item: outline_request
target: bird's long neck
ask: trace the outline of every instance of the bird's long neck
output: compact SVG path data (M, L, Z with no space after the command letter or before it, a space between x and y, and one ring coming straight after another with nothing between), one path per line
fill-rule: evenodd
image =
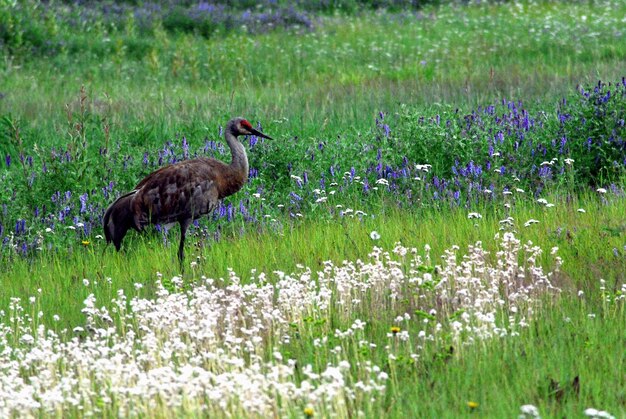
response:
M246 152L242 143L238 141L235 135L227 128L225 135L226 141L231 151L232 160L229 166L235 184L236 189L235 191L242 187L248 179L249 166Z

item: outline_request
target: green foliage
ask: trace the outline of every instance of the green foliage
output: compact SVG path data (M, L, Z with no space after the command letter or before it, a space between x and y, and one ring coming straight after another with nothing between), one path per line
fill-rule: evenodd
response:
M626 128L624 122L626 115L626 84L623 80L616 83L599 83L588 92L582 86L576 94L568 95L557 103L555 114L545 110L528 110L520 103L506 101L472 111L443 109L436 116L423 114L421 110L403 107L398 119L391 127L395 143L390 149L398 156L405 156L411 161L432 163L438 176L449 178L457 176L459 168L477 166L498 169L527 181L522 187L530 186L528 182L538 173L540 177L549 177L541 174L541 165L553 167L556 161L562 172L570 170L574 172L573 179L576 186L600 186L613 182L620 182L626 174Z
M0 1L0 181L5 187L0 190L0 312L10 305L10 297L30 298L41 288L41 322L59 330L84 324L80 303L92 293L106 306L121 288L127 294L154 297L156 278L175 290L172 278L180 275L176 258L177 229L128 234L121 254L103 243L100 217L107 205L157 167L200 154L228 161L229 154L221 142L218 126L237 114L259 122L276 141L245 142L254 176L242 191L224 202L232 217L214 215L191 229L184 278L185 288L208 278L228 278L231 267L245 284L259 281L259 272L297 272L299 264L322 270L325 261L364 260L374 245L392 249L398 240L421 251L429 243L436 258L451 246L482 242L492 256L498 251L493 236L507 230L542 247L539 264L550 267L549 249L556 247L564 265L552 280L563 290L560 297L543 301L530 326L514 339L497 339L480 345L454 346L446 335L417 360L402 352L392 361L383 350L363 348L356 340L339 342L334 329L347 330L355 319L338 312L293 323L285 356L322 367L337 344L354 359L373 361L392 377L384 400L365 411L365 416L432 417L516 417L522 404L536 404L544 417L577 417L590 405L623 416L623 327L625 316L620 286L624 283L624 174L625 104L623 73L626 42L617 29L626 10L623 2L488 2L405 9L409 2L342 0L298 3L292 13L278 7L274 25L244 28L232 17L253 6L248 0L217 2L237 12L217 20L188 13L198 2L161 2L170 11L149 21L131 12L144 3L129 1L107 16L96 1L80 10L70 2ZM368 324L361 337L384 348L394 325L417 335L426 319L432 328L438 316L402 301L415 321L398 325L395 310L362 310L353 314ZM420 287L436 289L439 259L418 269L434 276ZM316 10L314 29L303 25L299 12ZM320 349L311 342L326 338L329 346ZM445 315L450 322L464 314L459 310ZM598 84L589 74L617 83ZM599 185L609 190L605 195L592 191ZM535 203L539 195L555 207ZM415 169L422 164L433 165L428 172ZM504 195L521 187L527 192Z

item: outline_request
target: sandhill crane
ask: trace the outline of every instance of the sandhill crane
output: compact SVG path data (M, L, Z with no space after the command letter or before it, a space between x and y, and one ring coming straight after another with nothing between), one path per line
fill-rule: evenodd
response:
M272 138L258 131L245 118L234 118L228 122L225 132L225 139L231 151L232 160L229 165L213 158L198 158L179 162L159 169L151 173L138 183L134 190L118 198L106 211L103 218L104 230L107 243L113 242L118 252L124 237L130 228L140 231L148 224L167 224L179 222L181 231L178 257L182 267L184 256L184 244L186 232L192 221L213 211L222 199L235 193L242 188L248 177L249 166L245 149L242 143L236 138L241 135L254 135L268 139Z

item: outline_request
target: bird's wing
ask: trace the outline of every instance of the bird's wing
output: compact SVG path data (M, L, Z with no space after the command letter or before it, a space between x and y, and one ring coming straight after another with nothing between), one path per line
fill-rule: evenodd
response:
M218 192L215 178L218 166L222 163L209 159L195 159L185 161L158 169L139 182L136 188L137 191L133 200L133 210L136 220L136 224L144 225L150 222L168 223L190 218L196 218L213 210L218 205Z

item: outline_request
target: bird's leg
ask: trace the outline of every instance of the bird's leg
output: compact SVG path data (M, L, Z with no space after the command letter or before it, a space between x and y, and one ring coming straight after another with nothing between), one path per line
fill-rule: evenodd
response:
M192 220L190 219L180 220L180 225L181 235L178 253L178 255L179 260L182 270L184 267L183 263L184 259L184 244L186 233L187 230Z

